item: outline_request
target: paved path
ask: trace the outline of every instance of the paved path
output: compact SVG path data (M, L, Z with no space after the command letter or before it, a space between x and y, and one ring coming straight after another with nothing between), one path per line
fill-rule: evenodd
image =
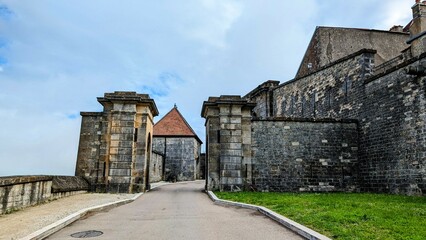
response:
M102 231L103 235L91 239L189 239L219 239L223 240L230 239L269 239L303 239L279 225L275 222L252 210L218 206L214 204L203 191L204 181L191 182L172 184L159 187L145 194L132 203L112 209L107 212L102 212L76 222L47 239L74 239L70 235L77 232L92 230Z
M101 194L91 193L89 194L80 194L67 197L56 200L43 204L26 208L9 214L0 215L0 240L10 240L22 238L65 217L86 208L114 202L116 201L129 199L135 196L135 194Z

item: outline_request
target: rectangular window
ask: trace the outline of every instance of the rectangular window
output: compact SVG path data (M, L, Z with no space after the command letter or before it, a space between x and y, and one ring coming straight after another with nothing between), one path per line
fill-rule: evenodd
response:
M221 141L220 130L217 130L217 142L220 143Z
M138 128L135 128L134 135L134 142L137 142L138 134Z
M312 95L311 102L311 106L314 119L316 116L316 90L314 90Z

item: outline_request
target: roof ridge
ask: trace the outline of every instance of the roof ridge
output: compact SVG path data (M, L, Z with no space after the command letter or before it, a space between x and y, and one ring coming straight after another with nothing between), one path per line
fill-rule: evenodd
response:
M154 124L154 129L153 136L186 136L195 137L200 143L201 141L196 133L190 125L182 114L177 107L173 107L170 111L161 118L158 122Z
M177 112L180 116L184 122L194 135L198 137L194 130L192 128L180 112L177 107L173 108L176 109ZM172 108L171 112L173 110Z

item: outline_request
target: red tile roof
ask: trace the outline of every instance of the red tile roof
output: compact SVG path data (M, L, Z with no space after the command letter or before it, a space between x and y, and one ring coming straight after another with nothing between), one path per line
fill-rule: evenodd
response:
M160 120L154 125L153 136L167 136L171 137L175 136L184 137L195 137L200 143L201 141L193 130L175 106L171 111L170 111Z

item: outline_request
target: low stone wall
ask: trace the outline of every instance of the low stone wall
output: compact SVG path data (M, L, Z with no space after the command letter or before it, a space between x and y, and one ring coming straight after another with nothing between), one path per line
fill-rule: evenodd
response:
M8 213L8 212L30 206L42 203L51 200L63 197L86 192L89 188L88 183L83 178L71 176L12 176L8 177L0 177L0 214Z

